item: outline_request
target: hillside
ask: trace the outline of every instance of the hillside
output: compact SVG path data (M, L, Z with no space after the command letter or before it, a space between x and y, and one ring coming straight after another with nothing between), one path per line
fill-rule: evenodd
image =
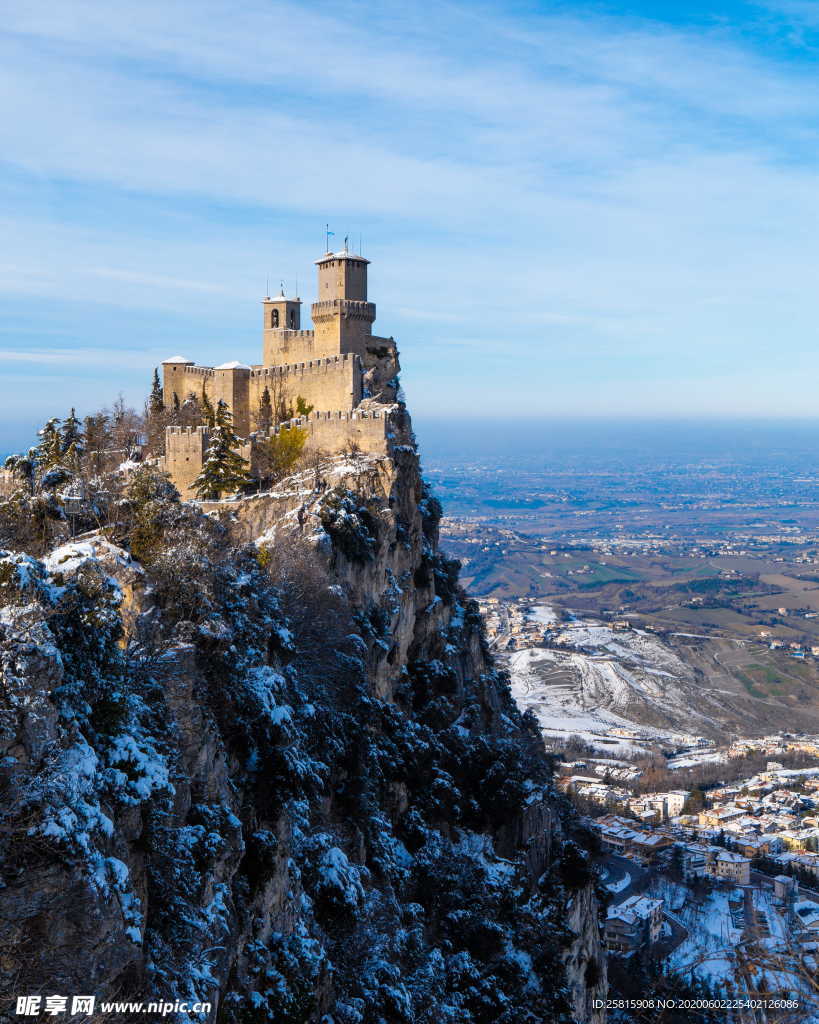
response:
M577 734L598 745L617 746L610 730L636 730L674 745L684 741L684 734L700 735L716 740L730 734L763 735L775 728L819 728L819 716L814 707L770 684L766 687L766 666L759 655L732 641L698 635L679 634L662 637L638 629L616 630L604 623L586 618L564 626L559 647L535 647L514 652L509 660L513 691L520 707L532 710L545 734ZM795 663L783 652L778 657L785 670ZM759 681L747 673L752 670Z
M130 468L127 486L102 526L35 556L10 549L0 555L0 628L2 781L0 936L4 1012L24 992L94 992L99 1000L209 1001L209 1014L173 1012L163 1018L245 1024L333 1024L597 1021L591 1000L605 992L606 970L586 834L569 806L553 791L537 728L519 713L484 644L480 615L458 585L458 566L438 552L439 508L423 481L407 415L395 406L388 455L334 459L318 491L309 473L282 480L269 495L199 507L184 504L155 470ZM114 1011L93 1020L148 1019Z

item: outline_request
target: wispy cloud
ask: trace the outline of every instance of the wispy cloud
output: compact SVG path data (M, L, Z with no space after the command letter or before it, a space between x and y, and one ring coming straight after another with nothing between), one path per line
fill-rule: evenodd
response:
M787 25L811 20L802 3L780 3L773 28L760 7L741 26L683 26L562 5L559 14L528 15L500 5L303 4L216 0L187 3L19 0L5 15L0 38L0 200L4 200L0 292L16 309L6 362L22 362L32 344L32 323L42 328L42 365L58 365L54 330L62 331L78 365L109 344L111 392L124 380L135 396L163 344L200 355L253 357L259 346L257 301L268 271L309 297L323 222L365 233L381 330L397 335L405 358L405 381L428 407L470 408L490 400L547 412L558 404L576 412L630 409L722 410L810 411L818 303L813 282L819 198L819 101L810 67L789 55ZM725 360L735 366L737 388L725 387ZM785 371L767 373L774 350ZM130 349L116 352L123 331Z
M0 349L0 363L17 363L31 365L58 366L73 368L103 365L107 369L144 369L149 363L151 354L160 359L166 353L150 352L143 350L133 350L129 351L92 348L72 348L70 349L50 349L24 350Z

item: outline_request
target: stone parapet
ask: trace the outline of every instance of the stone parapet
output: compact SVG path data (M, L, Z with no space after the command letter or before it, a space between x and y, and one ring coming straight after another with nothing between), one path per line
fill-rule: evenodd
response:
M251 422L256 418L264 388L268 387L272 398L279 397L294 407L299 396L316 410L352 410L362 399L362 366L357 355L348 353L276 366L265 366L252 369L249 380L249 405Z
M339 315L347 319L360 319L372 323L376 317L376 309L375 304L368 301L353 300L336 298L336 299L317 301L311 305L311 314L314 322Z
M313 338L314 333L312 330L304 329L272 328L267 327L264 331L272 337L278 337L285 342L292 340L308 340Z
M345 353L343 354L324 357L281 365L252 367L251 377L268 376L285 376L294 372L303 372L317 371L322 369L329 370L336 367L340 363L354 362L359 359L356 353Z

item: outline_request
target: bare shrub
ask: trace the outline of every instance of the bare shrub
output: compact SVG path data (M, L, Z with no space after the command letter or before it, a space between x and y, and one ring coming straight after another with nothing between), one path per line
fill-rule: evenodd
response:
M338 664L337 654L350 648L350 635L354 628L349 606L340 587L329 584L330 577L326 562L305 539L298 535L291 535L264 549L262 561L280 595L281 606L294 636L296 659L301 670L314 677L321 677Z

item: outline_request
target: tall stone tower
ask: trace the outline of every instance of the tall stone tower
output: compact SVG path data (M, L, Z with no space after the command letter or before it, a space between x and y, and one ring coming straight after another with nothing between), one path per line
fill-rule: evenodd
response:
M367 301L367 268L369 261L354 253L349 252L346 247L339 253L327 253L316 262L318 269L318 298L311 308L317 350L341 353L355 353L363 357L375 317L375 305Z

